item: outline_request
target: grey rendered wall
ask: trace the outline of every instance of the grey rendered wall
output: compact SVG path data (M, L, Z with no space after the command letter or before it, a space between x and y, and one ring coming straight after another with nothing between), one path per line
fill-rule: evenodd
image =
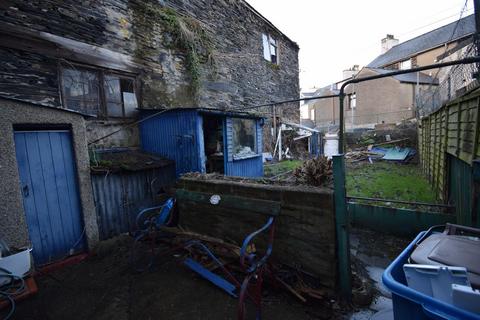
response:
M86 139L85 121L81 115L57 109L36 106L9 100L0 99L0 229L0 234L10 246L22 247L30 245L20 189L19 177L15 151L13 124L39 124L50 125L59 124L71 126L78 178L80 197L88 244L91 248L98 240L98 230L90 179L89 158Z

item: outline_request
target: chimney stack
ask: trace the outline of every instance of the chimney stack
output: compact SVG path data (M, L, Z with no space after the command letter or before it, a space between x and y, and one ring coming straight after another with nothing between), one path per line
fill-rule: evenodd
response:
M386 37L381 40L381 54L385 53L386 52L399 43L399 39L395 39L394 35L388 34L387 33Z
M349 69L343 70L343 80L348 79L355 76L359 71L359 65L355 65Z

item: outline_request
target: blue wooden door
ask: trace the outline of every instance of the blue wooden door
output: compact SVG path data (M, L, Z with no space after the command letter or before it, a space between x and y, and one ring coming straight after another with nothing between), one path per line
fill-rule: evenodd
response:
M41 265L49 263L79 252L85 248L84 232L76 173L75 161L72 148L71 135L69 131L15 131L14 135L17 161L18 164L23 202L30 239L33 247L33 256L36 264Z

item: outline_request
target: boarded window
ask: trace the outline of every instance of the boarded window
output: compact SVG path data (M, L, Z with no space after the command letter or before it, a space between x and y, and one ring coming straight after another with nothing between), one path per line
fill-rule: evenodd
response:
M104 86L107 115L110 117L129 117L135 115L137 106L137 102L134 91L133 79L121 78L115 75L105 75L104 80Z
M64 97L64 104L66 108L78 111L85 114L110 117L131 117L135 115L137 106L137 101L134 89L134 79L127 77L105 72L102 70L93 70L81 68L64 68L62 71L62 90Z
M240 159L257 155L256 154L256 121L251 119L246 119L232 118L233 136L233 159Z

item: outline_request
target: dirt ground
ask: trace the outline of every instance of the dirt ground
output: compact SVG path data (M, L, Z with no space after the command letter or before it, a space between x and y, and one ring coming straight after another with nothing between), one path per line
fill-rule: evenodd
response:
M36 278L39 289L37 295L19 303L13 319L80 319L179 319L236 319L237 301L195 274L173 259L166 259L152 271L139 274L131 271L128 260L131 237L121 236L103 243L98 249L96 254L79 263ZM299 303L290 295L283 291L270 291L267 286L264 301L264 319L334 319L343 318L339 310L326 305L331 303L306 306ZM254 319L253 315L247 319Z
M173 319L178 320L189 319L236 319L237 301L189 270L172 257L160 259L153 270L139 274L131 271L129 260L129 252L132 241L129 236L121 236L104 242L97 248L96 253L80 263L62 268L36 278L39 289L38 293L29 299L18 303L13 319L43 319L47 320L62 319L80 320L89 319L147 319ZM318 319L367 319L376 312L375 307L353 308L358 312L350 315L347 309L341 310L336 302L328 301L306 304L302 304L286 291L280 290L265 286L263 319L283 319L287 320ZM380 275L384 267L390 263L408 243L408 239L398 238L361 229L353 229L351 235L352 261L361 261L370 274L373 269ZM246 319L255 319L252 314ZM0 318L4 317L0 311Z

